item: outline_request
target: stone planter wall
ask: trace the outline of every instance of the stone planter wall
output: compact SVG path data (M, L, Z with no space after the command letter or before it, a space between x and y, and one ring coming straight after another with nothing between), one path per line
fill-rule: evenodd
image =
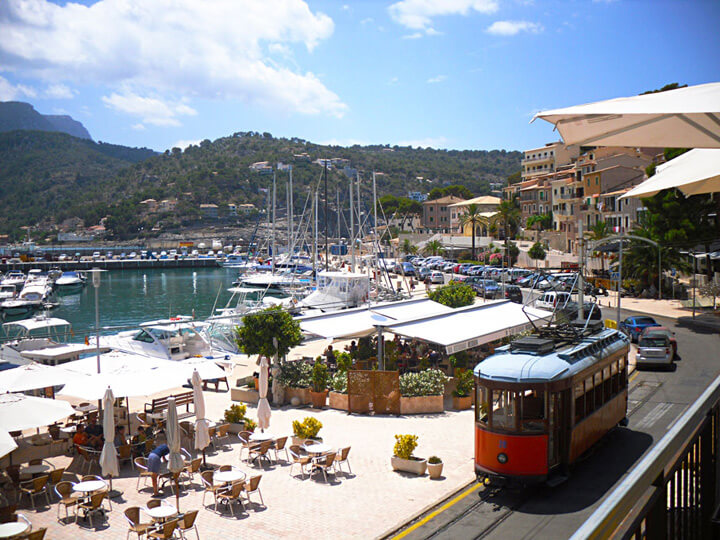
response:
M329 407L335 409L340 410L347 411L349 406L348 394L344 394L330 391L329 394Z
M257 391L253 388L246 386L238 387L231 388L231 401L239 401L247 403L257 403L259 400L259 395Z
M245 426L244 422L240 422L242 423L230 423L230 428L229 426L228 432L236 434L241 432L245 430L244 427Z
M453 404L453 408L457 410L466 410L472 407L472 396L460 397L453 396L452 400Z
M309 404L311 403L310 390L309 388L305 388L285 387L285 401L292 404L292 399L296 396L300 401L299 405Z
M401 414L443 413L444 409L444 399L442 395L438 395L436 396L400 397L400 410Z

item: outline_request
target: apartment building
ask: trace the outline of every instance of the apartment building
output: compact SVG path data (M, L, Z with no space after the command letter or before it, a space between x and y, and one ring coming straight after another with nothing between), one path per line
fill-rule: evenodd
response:
M567 146L563 143L559 141L558 142L548 143L541 147L527 150L524 151L524 155L521 161L521 177L522 181L528 180L539 175L544 175L555 172L558 167L569 164L576 160L580 154L578 146L573 145Z
M463 234L465 236L471 236L472 230L471 225L461 226L462 217L466 212L468 206L472 204L476 205L482 217L489 219L497 213L498 206L503 200L493 196L481 196L466 200L449 205L450 213L450 226L452 231Z
M424 229L432 232L451 233L451 213L448 205L464 201L462 198L451 195L437 199L423 202L423 210L422 225Z

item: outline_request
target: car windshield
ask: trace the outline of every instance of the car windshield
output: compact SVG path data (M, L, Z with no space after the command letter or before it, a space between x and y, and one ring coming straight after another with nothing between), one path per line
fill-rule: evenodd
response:
M651 324L655 325L656 324L655 320L649 317L636 317L634 321L636 323L634 324L639 324L644 325Z

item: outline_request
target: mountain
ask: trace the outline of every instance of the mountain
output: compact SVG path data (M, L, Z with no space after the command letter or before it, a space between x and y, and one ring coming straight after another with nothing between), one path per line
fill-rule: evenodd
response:
M6 132L16 130L26 130L60 132L66 133L75 137L86 139L92 138L83 124L66 115L43 115L37 112L31 104L22 102L11 102L0 102L0 132Z
M414 191L426 193L437 187L460 183L477 195L489 194L492 183L505 182L507 177L519 170L521 153L516 151L444 150L383 145L347 147L320 145L297 138L274 138L270 133L240 132L213 141L207 140L182 150L177 147L158 155L150 150L98 143L60 133L44 133L36 131L14 131L0 135L0 233L20 238L22 225L31 225L51 236L55 226L70 218L81 218L87 226L98 224L101 218L107 217L106 226L116 240L176 230L186 226L209 225L199 209L202 204L216 204L221 218L228 216L228 204L252 203L258 209L266 209L268 188L272 186L272 174L253 171L250 166L257 162L292 164L296 215L300 216L307 207L309 193L322 183L321 198L324 190L323 167L312 161L328 158L336 161L328 171L328 193L332 212L337 196L346 207L348 198L348 176L359 172L361 179L361 205L366 213L372 208L372 173L376 171L377 197L388 194L405 196ZM146 199L176 201L175 211L163 214L148 214L139 203ZM280 169L277 173L277 205L284 208L288 173Z

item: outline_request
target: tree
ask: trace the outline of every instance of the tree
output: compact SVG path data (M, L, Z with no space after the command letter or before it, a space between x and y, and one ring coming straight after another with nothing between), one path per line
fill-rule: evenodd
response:
M473 193L464 185L456 184L440 188L440 187L433 188L428 195L428 200L435 200L447 196L452 195L466 200L474 197Z
M535 227L539 231L548 229L552 227L552 212L549 213L529 216L526 223L526 227L529 228Z
M494 221L502 224L505 246L505 253L509 253L509 248L508 244L511 236L514 236L521 219L521 212L518 200L516 196L514 196L510 199L504 200L498 205L498 209L496 214L493 218Z
M470 305L474 303L475 295L474 290L468 285L456 281L452 281L448 284L428 293L428 297L432 300L452 308L460 307Z
M470 224L471 230L471 248L472 260L476 260L476 226L487 224L486 218L482 216L478 205L473 203L467 206L465 212L461 215L460 222L463 229Z
M243 317L243 325L236 329L236 341L243 352L249 355L258 355L270 358L277 354L282 358L294 347L300 344L304 339L298 322L286 311L279 306L274 306L255 313L250 314ZM277 346L273 343L276 338Z
M589 239L594 242L601 240L610 236L610 228L606 221L599 221L591 226L587 234ZM604 258L601 254L601 269L604 274L605 269Z
M538 267L538 260L544 260L546 257L546 252L543 245L539 242L535 242L531 247L528 252L528 256L535 261L536 271Z
M425 245L423 249L423 253L429 255L437 255L443 252L444 248L442 244L439 240L429 240Z
M402 252L406 254L413 254L417 253L418 249L416 245L412 244L409 239L405 238L403 242L402 247Z

